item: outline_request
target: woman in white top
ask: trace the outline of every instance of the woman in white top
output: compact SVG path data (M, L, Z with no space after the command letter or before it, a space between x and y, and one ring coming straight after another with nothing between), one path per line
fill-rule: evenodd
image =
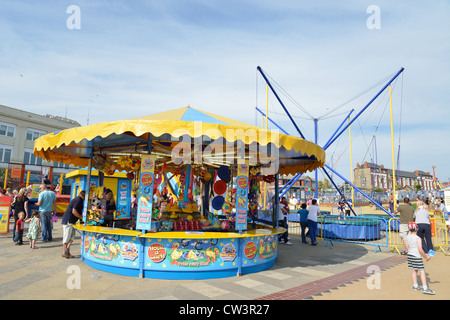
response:
M428 207L429 200L426 200L425 205L418 208L420 209L414 213L415 222L418 226L417 235L421 238L422 242L422 246L425 253L427 253L431 250L433 250L433 246L431 236L431 226L429 214Z

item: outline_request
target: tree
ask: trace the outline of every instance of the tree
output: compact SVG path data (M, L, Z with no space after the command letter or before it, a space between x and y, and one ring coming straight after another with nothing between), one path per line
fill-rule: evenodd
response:
M331 188L331 183L328 179L324 178L323 183L323 187L326 191L327 190Z

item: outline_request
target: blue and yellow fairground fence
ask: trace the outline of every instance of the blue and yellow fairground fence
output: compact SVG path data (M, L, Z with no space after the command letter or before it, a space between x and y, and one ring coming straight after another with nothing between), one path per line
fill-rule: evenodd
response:
M399 218L391 218L386 215L373 215L351 216L330 215L328 212L318 217L318 222L317 239L327 240L326 247L329 242L332 246L333 241L337 241L367 245L375 247L375 252L383 247L390 248L400 254L404 249L404 245L399 233L400 227ZM432 231L432 240L434 248L447 254L448 248L448 237L446 221L438 215L436 215L430 219ZM289 235L297 236L301 236L301 228L298 214L293 213L288 215L288 228Z
M388 223L386 219L379 217L349 216L332 215L327 214L318 216L317 239L327 240L326 247L329 243L332 245L334 241L363 244L366 245L375 246L375 252L382 247L388 247L389 243L387 237L386 227ZM288 217L289 235L301 236L301 229L298 217L294 216L297 214L289 214Z

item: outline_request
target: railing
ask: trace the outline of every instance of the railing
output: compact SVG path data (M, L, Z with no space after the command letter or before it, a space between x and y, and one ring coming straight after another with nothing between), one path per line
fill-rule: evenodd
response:
M444 247L448 247L448 237L446 221L443 217L439 217L439 215L436 215L432 218L430 218L431 230L433 247L444 252L447 256L447 252ZM401 254L400 249L405 247L403 241L400 237L399 228L399 218L391 218L389 221L389 232L388 230L389 245L392 249L392 251L397 251L397 253Z
M327 215L319 215L318 220L317 238L320 239L327 240L326 247L329 243L333 246L333 241L337 241L351 243L356 243L366 245L375 246L375 252L382 247L388 247L388 242L386 228L388 222L384 219L379 217L343 216L325 214ZM297 214L290 214L288 217L288 231L290 235L299 236L301 235L301 228L299 218L295 216Z
M334 241L353 243L375 246L375 252L382 247L387 247L392 248L392 252L396 251L400 254L404 247L403 241L400 237L400 224L399 218L391 218L388 220L382 217L370 216L352 216L330 215L329 212L323 212L318 218L318 223L317 238L327 241L326 246ZM432 239L433 247L444 252L447 256L448 246L448 234L446 221L439 212L430 218L432 234ZM288 235L301 236L300 214L292 213L288 215Z
M334 215L340 215L338 206L332 206L331 209L331 214ZM353 209L358 216L360 216L362 213L362 207L353 207ZM350 211L350 215L353 216L353 214L349 208L347 206L344 210L344 215L346 214L345 210L349 210Z

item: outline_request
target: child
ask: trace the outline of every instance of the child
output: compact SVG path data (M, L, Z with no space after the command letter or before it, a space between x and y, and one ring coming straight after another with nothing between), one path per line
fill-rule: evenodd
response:
M339 215L338 220L340 220L340 217L343 216L345 221L346 219L344 215L345 213L346 202L345 204L345 199L346 198L342 197L338 204L338 211Z
M412 270L413 290L420 290L417 280L418 273L420 273L421 280L423 288L422 289L423 293L433 295L436 293L428 288L426 280L426 275L422 258L423 256L427 261L430 260L430 256L423 251L422 246L422 240L417 235L418 225L414 222L409 222L408 225L409 233L406 237L405 247L407 254L408 268Z
M35 242L41 232L41 226L40 222L39 213L37 210L32 210L32 217L29 219L25 220L25 222L30 222L30 224L28 232L27 237L30 241L30 248L33 249L37 249L39 248L35 246Z
M23 245L23 235L25 224L25 219L24 221L25 215L25 214L22 210L20 213L19 211L18 218L19 218L16 223L15 230L16 233L15 234L14 241L16 245Z

